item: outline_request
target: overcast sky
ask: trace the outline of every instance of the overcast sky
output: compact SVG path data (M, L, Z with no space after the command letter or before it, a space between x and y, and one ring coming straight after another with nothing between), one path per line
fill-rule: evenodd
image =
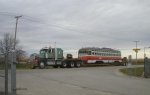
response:
M19 20L17 37L20 41L20 45L22 45L24 50L25 50L29 53L38 52L39 49L46 46L54 46L55 41L57 46L65 50L73 50L78 49L84 47L105 47L124 50L127 49L131 49L135 47L135 40L141 41L138 44L138 46L141 49L145 47L150 46L149 42L150 42L150 0L12 0L0 0L0 38L2 38L5 33L14 33L15 27L15 20L14 15L23 15Z

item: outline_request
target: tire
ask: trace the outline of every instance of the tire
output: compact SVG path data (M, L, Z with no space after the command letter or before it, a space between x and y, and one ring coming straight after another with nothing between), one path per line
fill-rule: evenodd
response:
M61 67L62 68L66 68L67 67L67 63L66 62L62 62Z
M127 63L123 63L123 66L127 66Z
M70 63L69 61L69 66L70 68L74 68L75 66L75 64L72 60Z
M75 66L76 68L80 68L81 67L81 63L80 62L76 62Z
M40 62L39 64L39 68L42 69L46 68L45 67L45 63L44 62Z

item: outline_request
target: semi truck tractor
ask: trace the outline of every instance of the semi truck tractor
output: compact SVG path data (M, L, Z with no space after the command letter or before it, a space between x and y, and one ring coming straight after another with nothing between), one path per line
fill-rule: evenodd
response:
M63 54L63 50L60 48L53 48L49 47L51 48L42 48L39 52L39 54L37 58L35 59L37 60L33 67L38 67L42 69L46 67L47 66L53 66L55 68L61 67L62 68L74 68L74 67L78 68L80 67L82 62L81 60L77 58L73 58L72 54L67 54L66 58L64 58Z

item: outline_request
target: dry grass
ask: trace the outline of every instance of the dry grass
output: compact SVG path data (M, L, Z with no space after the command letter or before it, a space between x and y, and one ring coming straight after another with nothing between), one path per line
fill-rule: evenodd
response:
M142 77L144 71L144 67L137 67L135 68L128 68L120 69L121 72L127 75L139 77Z

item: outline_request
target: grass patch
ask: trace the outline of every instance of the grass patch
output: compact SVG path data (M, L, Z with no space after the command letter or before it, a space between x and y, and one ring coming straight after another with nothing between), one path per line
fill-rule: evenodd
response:
M138 67L134 68L128 68L120 69L121 72L127 75L132 76L141 77L142 76L144 71L144 67Z
M19 69L31 69L31 65L29 64L16 64L16 68Z
M33 64L21 63L17 63L16 66L17 69L31 69L32 65ZM5 68L5 64L0 64L0 70L4 70ZM10 69L11 68L11 64L8 64L8 68Z
M16 64L16 68L19 69L32 69L29 67L32 67L28 64ZM5 68L5 64L0 64L0 70L4 70ZM9 65L8 63L8 69L12 68L11 67L10 63Z
M33 68L33 64L23 63L17 63L16 66L17 69L32 69ZM5 64L0 64L0 70L5 70ZM50 66L46 66L45 69L52 69L54 67ZM11 64L8 64L8 68L10 69L11 68Z

